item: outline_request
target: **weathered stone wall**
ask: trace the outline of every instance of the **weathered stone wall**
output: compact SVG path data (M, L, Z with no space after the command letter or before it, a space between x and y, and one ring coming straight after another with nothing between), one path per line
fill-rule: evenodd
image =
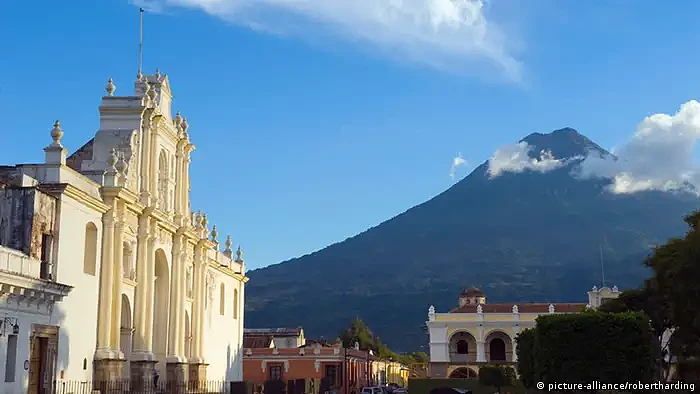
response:
M0 245L20 251L36 259L41 259L42 234L48 234L53 235L56 207L56 199L34 188L10 187L0 188Z
M56 198L40 191L34 188L34 200L31 235L30 256L42 260L42 235L47 234L55 237L54 231L58 227L55 226L57 202Z

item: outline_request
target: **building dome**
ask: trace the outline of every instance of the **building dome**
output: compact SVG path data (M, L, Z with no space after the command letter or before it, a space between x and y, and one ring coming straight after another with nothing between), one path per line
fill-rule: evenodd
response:
M459 307L466 305L471 304L486 304L486 297L485 293L480 290L479 288L475 287L470 287L472 288L467 288L462 291L459 296Z
M460 294L461 297L484 297L485 295L479 288L475 287L470 287L472 288L464 289Z

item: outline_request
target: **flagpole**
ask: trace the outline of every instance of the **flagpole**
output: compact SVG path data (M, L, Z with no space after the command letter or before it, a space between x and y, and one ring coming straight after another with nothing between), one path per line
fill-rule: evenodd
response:
M140 22L139 26L140 30L139 51L139 62L138 73L140 76L142 72L143 58L143 17L144 9L140 7L139 11L140 17Z

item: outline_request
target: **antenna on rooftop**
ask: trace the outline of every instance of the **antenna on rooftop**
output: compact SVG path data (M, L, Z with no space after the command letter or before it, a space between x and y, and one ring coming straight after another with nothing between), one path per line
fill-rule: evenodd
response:
M140 7L139 11L140 17L140 26L139 24L140 31L139 52L139 61L138 74L141 75L142 73L143 67L142 69L143 61L143 17L144 9Z
M600 243L599 245L600 257L601 267L601 271L602 287L606 286L605 285L605 281L604 262L602 249L602 245Z

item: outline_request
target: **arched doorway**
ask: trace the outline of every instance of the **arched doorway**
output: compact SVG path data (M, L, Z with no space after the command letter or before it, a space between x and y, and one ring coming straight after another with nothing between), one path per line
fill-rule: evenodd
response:
M485 341L486 343L486 357L489 362L499 362L512 361L513 347L513 341L511 337L502 331L492 331L487 336Z
M165 361L167 354L168 311L169 291L169 271L167 258L165 252L161 249L157 249L155 256L155 277L153 307L153 335L152 339L153 347L153 351L156 357L161 374L165 373Z
M476 362L476 341L474 337L471 333L464 331L454 333L450 338L449 343L449 353L451 362L461 363L470 362Z
M506 361L506 349L505 342L500 338L495 338L490 341L489 345L489 349L490 357L491 361Z
M123 353L126 360L126 364L124 370L125 377L129 377L130 369L129 361L131 356L133 327L132 326L132 310L128 296L125 294L121 294L121 311L120 334L120 351Z
M454 379L476 379L478 378L478 374L473 369L466 367L461 367L454 370L450 373L449 378Z

